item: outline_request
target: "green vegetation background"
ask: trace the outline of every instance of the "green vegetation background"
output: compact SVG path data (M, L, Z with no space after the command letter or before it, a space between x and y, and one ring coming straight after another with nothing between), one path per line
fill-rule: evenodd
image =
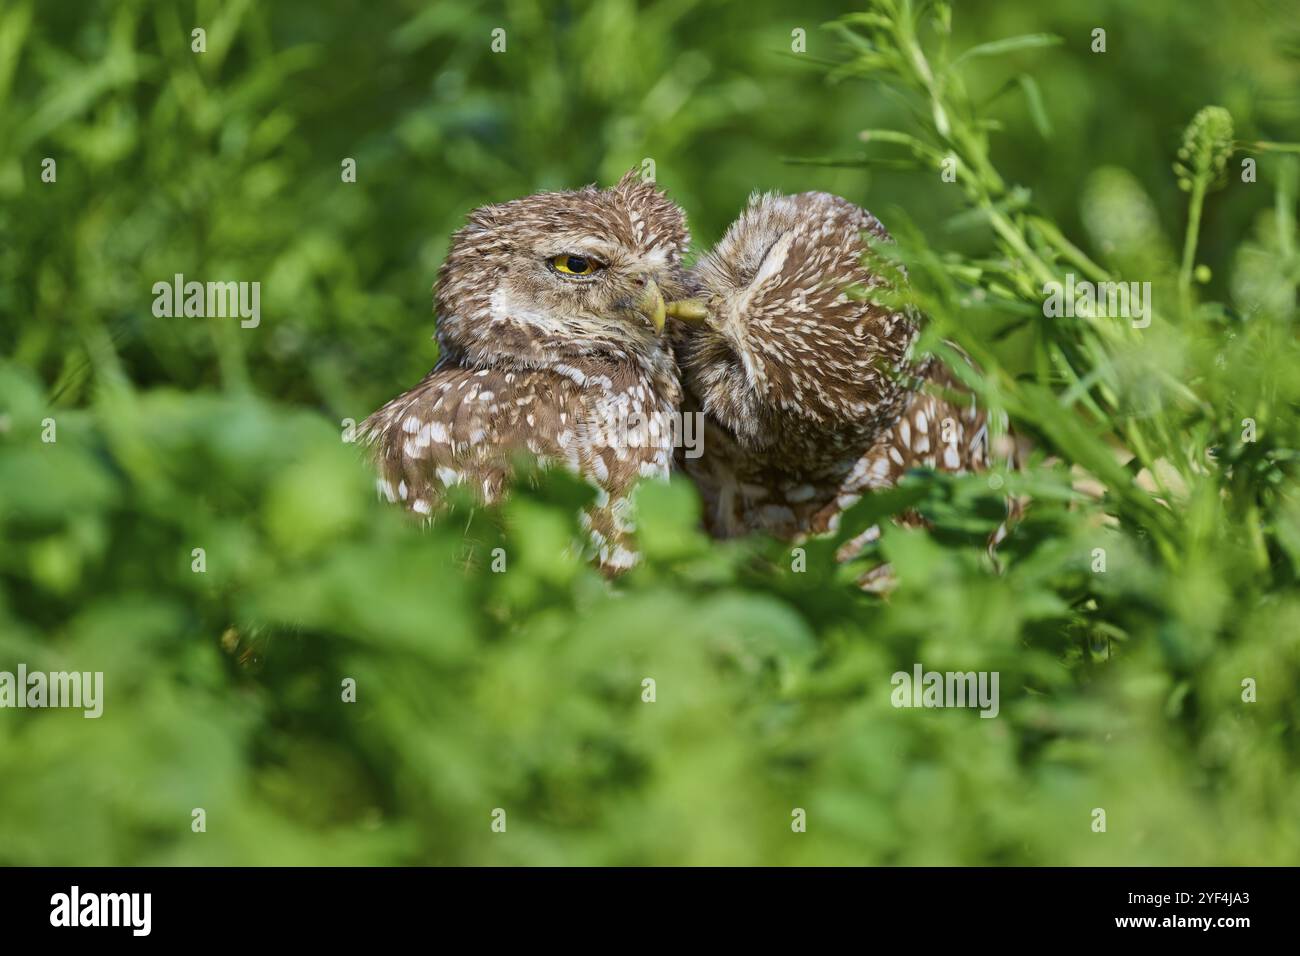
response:
M1283 864L1300 860L1300 641L1296 298L1296 166L1286 150L1242 145L1300 139L1300 10L1295 2L959 2L946 31L943 6L880 0L867 17L824 28L857 7L822 0L722 2L42 2L6 0L0 13L0 669L103 670L104 717L57 711L0 710L0 863L897 864ZM827 541L808 545L806 572L794 573L788 545L703 540L687 485L642 489L643 567L612 586L566 552L580 490L559 477L520 492L497 514L463 510L425 531L378 503L360 454L339 432L421 376L435 362L430 288L450 234L471 207L544 189L610 182L645 159L689 214L698 248L715 241L753 189L831 190L866 205L896 232L925 310L985 365L975 385L1041 447L1024 476L949 478L923 474L850 515L854 529L909 504L934 520L934 534L889 529L871 560L892 559L902 583L888 602L858 592ZM1046 320L1035 297L1045 275L1092 268L1154 284L1163 312L1148 331L1129 333L1122 320ZM1191 288L1178 276L1190 198L1172 167L1191 116L1213 102L1236 120L1225 182L1209 184L1194 262L1210 267ZM890 674L925 668L1001 672L1001 716L892 708ZM152 284L173 276L262 282L262 323L152 316ZM1008 488L1032 493L1036 504L993 568L982 547ZM912 34L942 68L928 94L906 46ZM1043 32L1063 39L990 48L955 64L958 51L1005 37ZM1182 160L1212 178L1216 145L1200 133ZM1085 467L1105 488L1100 500L1072 492L1070 466ZM942 184L934 159L960 153L962 182ZM340 182L342 158L357 159L357 183ZM491 574L486 557L500 545L508 571ZM207 28L207 53L191 52L193 27ZM1258 159L1258 182L1240 182L1245 157ZM57 183L40 182L44 157L57 159ZM807 810L807 833L792 832L792 809ZM1095 27L1107 29L1107 52L1090 50ZM506 29L507 52L490 51L493 29ZM192 809L206 810L206 833L191 832Z

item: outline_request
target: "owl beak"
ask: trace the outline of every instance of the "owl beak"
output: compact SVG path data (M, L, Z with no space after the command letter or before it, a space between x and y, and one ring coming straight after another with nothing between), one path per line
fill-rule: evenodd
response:
M685 299L666 303L656 281L647 277L644 290L636 303L636 308L647 316L653 323L657 331L662 332L668 316L688 321L703 321L707 316L707 310L701 300Z
M708 309L701 299L683 299L672 302L666 304L666 315L689 322L702 322L708 318Z
M656 331L662 331L666 320L667 310L662 294L657 284L653 279L646 277L643 291L635 303L635 307L651 320L655 327Z

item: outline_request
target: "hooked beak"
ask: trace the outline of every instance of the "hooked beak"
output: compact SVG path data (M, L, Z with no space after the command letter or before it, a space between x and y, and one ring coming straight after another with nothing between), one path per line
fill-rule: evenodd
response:
M650 319L658 332L662 332L667 317L671 316L688 321L703 321L707 316L707 309L699 299L683 299L666 303L656 282L647 276L644 290L635 303L635 307Z

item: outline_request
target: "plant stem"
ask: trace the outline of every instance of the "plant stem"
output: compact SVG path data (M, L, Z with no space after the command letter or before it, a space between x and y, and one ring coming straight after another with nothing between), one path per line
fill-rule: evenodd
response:
M1199 232L1202 209L1206 187L1204 179L1199 176L1193 180L1189 206L1189 215L1178 282L1181 304L1185 316L1191 313L1191 286L1192 272Z

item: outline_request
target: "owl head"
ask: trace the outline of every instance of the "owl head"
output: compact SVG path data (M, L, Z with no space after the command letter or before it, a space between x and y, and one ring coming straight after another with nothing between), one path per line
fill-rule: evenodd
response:
M671 322L669 330L686 385L707 413L743 444L752 447L782 445L804 464L839 454L826 439L827 432L844 426L846 441L858 441L895 415L908 386L903 376L917 328L909 315L878 306L857 293L886 281L874 270L873 255L864 237L889 238L875 217L848 201L824 192L793 195L756 194L738 219L688 276L706 309L706 322ZM805 445L814 439L827 447L823 453Z
M572 191L540 193L510 202L480 207L469 214L467 224L454 235L437 284L438 339L443 353L489 363L500 356L539 364L604 353L616 354L665 348L661 334L666 315L686 292L681 260L689 241L684 212L651 182L641 180L634 169L608 190L590 186Z

